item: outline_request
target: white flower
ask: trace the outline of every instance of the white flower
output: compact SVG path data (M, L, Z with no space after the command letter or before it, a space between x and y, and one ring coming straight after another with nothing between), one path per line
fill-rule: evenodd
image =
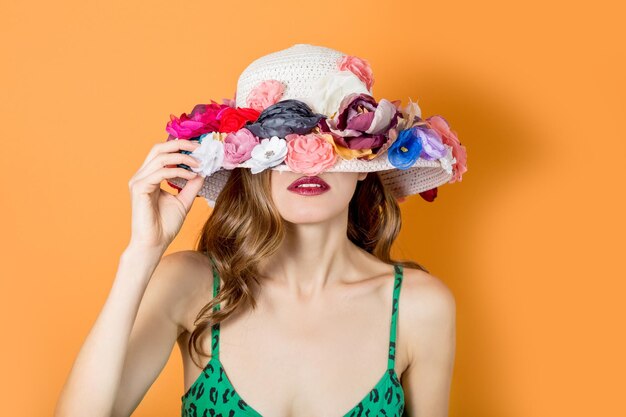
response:
M420 118L421 118L421 109L418 104L417 102L413 102L410 98L409 103L404 107L403 112L405 114L411 114Z
M371 135L375 135L387 131L392 120L397 110L396 106L388 100L383 98L378 103L376 108L374 112L374 116L371 122L370 127L364 132Z
M200 145L189 155L200 161L200 167L191 167L192 171L199 173L202 177L210 176L221 168L224 158L224 143L213 136L219 134L215 132L210 132L200 136L201 141Z
M216 203L216 200L213 200L205 197L205 199L208 205L212 208L214 208Z
M313 86L313 93L308 97L300 99L310 106L313 111L331 117L339 108L341 100L347 95L353 93L363 93L371 95L371 91L367 89L366 85L351 71L338 71L329 73L325 76L317 80Z
M452 147L448 145L444 145L447 149L447 154L443 157L438 159L440 162L443 169L450 175L452 174L452 164L456 163L456 159L452 155Z
M287 143L285 139L280 138L277 136L273 136L270 138L265 138L251 150L251 158L248 162L252 173L256 174L268 168L278 165L286 158L287 152Z

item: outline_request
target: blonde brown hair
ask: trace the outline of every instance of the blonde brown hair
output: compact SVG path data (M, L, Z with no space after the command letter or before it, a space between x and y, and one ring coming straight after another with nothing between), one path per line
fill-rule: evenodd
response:
M210 327L224 320L237 309L244 306L257 307L251 288L252 281L259 286L264 278L258 269L259 262L277 251L285 235L285 224L271 198L270 181L271 170L266 170L253 175L249 169L235 168L218 197L213 211L202 228L195 250L213 258L213 266L224 283L218 294L200 310L194 322L195 327L188 341L188 349L204 356L210 356L202 348L202 336L210 333ZM347 236L353 243L390 265L396 264L428 271L421 265L412 261L400 261L391 259L390 250L401 229L401 213L395 197L384 186L376 172L372 172L363 180L358 182L349 206ZM213 311L214 307L220 303L220 310ZM222 308L224 300L227 305Z

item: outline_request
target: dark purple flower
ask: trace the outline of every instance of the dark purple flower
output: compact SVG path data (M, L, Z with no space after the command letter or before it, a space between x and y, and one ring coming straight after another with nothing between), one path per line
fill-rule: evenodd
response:
M358 157L370 159L386 148L389 140L389 130L396 126L400 113L395 104L385 99L378 102L370 95L362 93L353 93L346 96L342 101L336 114L332 117L320 123L321 130L332 133L338 145L354 150L361 150L365 151Z
M289 99L280 101L264 109L254 123L247 123L244 127L260 138L270 138L274 136L281 138L293 133L302 135L310 133L325 116L321 114L314 113L308 105L301 101L293 99Z

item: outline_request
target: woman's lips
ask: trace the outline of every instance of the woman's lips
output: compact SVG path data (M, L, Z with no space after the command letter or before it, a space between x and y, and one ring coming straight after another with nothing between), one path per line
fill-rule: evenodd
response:
M297 179L293 182L287 187L288 190L297 194L308 196L321 194L326 192L331 188L328 184L318 176L304 176Z

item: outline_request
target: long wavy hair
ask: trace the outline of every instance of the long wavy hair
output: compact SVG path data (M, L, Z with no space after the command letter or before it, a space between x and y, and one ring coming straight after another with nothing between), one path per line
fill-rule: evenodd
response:
M194 322L195 327L188 341L188 351L208 357L210 352L204 352L202 345L202 336L210 333L210 327L217 325L239 308L248 305L256 309L256 301L252 293L250 284L254 281L259 286L264 277L258 268L260 261L276 252L279 248L286 232L285 224L271 198L270 181L270 169L253 175L249 169L234 168L217 199L212 212L201 230L195 249L212 259L213 267L224 282L217 295L200 310ZM390 250L401 229L401 212L395 197L384 186L376 172L370 172L363 181L358 181L354 194L349 204L347 235L353 243L390 265L397 264L429 272L424 266L409 260L403 261L391 259ZM226 307L213 311L217 304L225 302ZM203 367L193 359L198 367Z

